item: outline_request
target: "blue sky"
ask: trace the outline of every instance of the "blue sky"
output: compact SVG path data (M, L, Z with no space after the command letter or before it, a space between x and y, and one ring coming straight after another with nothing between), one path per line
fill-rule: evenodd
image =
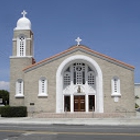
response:
M75 39L79 36L82 40L81 44L89 47L94 50L119 60L135 66L135 82L140 82L140 0L1 0L0 3L0 62L0 82L0 89L5 88L4 85L8 86L9 78L9 58L12 54L12 44L13 30L16 26L17 20L22 16L21 13L24 9L28 12L27 16L30 20L32 24L32 30L34 34L34 45L35 57L36 61L39 61L62 51L76 44Z

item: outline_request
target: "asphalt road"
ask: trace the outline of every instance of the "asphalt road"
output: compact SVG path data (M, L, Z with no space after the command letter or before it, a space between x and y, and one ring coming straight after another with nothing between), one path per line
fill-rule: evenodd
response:
M140 127L132 126L75 126L57 125L0 125L0 140L140 140Z

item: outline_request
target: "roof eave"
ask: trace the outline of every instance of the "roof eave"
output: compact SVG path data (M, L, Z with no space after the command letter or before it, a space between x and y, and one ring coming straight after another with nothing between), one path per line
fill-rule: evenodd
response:
M136 68L133 66L128 64L121 61L115 59L108 56L95 51L90 49L90 48L87 47L82 45L78 45L80 46L73 46L66 50L50 57L43 60L39 62L35 63L24 69L22 70L24 71L28 71L28 70L36 68L36 66L39 66L46 62L49 62L54 60L58 58L73 52L74 51L79 49L87 52L91 54L92 56L93 54L96 55L98 57L102 58L109 61L116 63L121 66L127 67L129 69L133 70Z

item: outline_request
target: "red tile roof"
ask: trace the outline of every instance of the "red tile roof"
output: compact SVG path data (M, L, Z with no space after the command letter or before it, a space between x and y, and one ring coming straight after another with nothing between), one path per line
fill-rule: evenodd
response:
M113 61L121 65L123 65L132 69L134 69L134 66L128 64L123 62L110 57L95 51L90 49L91 48L89 48L85 46L79 45L81 46L73 46L66 50L55 55L45 59L39 62L33 64L23 70L24 72L26 70L34 67L50 60L52 60L60 56L68 53L77 49L81 49L87 52L92 53L100 57L107 59L111 61Z

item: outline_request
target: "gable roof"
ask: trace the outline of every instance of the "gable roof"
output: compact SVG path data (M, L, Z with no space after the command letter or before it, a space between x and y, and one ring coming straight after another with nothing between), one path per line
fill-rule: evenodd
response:
M24 69L23 70L23 71L27 71L31 69L33 69L43 64L57 59L71 53L75 51L80 50L87 53L95 56L106 60L117 64L121 66L129 69L134 70L134 66L128 64L118 60L110 57L106 55L100 53L90 49L90 48L87 47L82 45L78 45L80 46L73 46L64 51L52 56L41 61L33 64L29 66Z

